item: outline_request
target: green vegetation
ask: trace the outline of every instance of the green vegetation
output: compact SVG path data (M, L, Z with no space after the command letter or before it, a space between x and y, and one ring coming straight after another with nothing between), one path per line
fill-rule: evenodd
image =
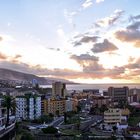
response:
M48 123L53 121L53 115L51 114L47 115L43 115L38 119L33 120L30 122L35 123L45 123L43 122Z
M98 114L103 115L103 114L107 109L108 111L108 107L106 105L102 105L100 108L97 103L95 106L96 107L91 107L90 112L90 114L95 115L100 115Z
M35 139L32 134L27 132L23 132L21 137L20 140L34 140Z
M46 134L54 134L58 133L58 129L56 129L56 128L52 126L48 126L47 128L43 128L42 131Z
M6 107L7 112L6 125L7 127L9 124L9 117L10 113L9 115L11 109L12 114L16 113L15 112L15 103L11 96L7 95L8 96L4 96L4 99L3 106Z
M132 126L136 126L140 121L140 117L129 117L128 121L128 125Z

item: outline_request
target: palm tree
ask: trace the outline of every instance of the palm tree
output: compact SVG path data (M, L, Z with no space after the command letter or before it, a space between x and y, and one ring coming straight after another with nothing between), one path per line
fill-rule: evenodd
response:
M14 100L10 97L12 96L6 95L8 96L4 96L4 99L3 106L6 107L7 112L6 125L7 127L9 124L9 120L10 110L13 110L14 113L15 107Z

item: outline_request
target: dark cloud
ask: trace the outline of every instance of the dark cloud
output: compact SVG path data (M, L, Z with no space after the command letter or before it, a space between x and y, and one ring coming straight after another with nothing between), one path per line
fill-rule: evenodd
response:
M74 41L73 45L74 43L74 46L83 45L81 44L86 43L93 42L93 43L97 41L99 37L97 36L89 36L85 34L83 35L78 36L80 37L73 37L77 39L78 40Z
M13 58L17 59L22 57L22 56L18 54Z
M106 39L101 43L95 43L93 48L91 50L95 53L99 53L109 51L114 51L118 49L114 44L110 42Z
M78 56L76 55L72 55L71 58L77 61L98 61L98 57L92 55L86 54L82 54Z
M140 21L136 21L138 22L135 22L127 27L128 30L132 30L133 31L139 29L140 25Z
M137 22L134 22L128 26L127 26L125 30L120 30L116 32L115 33L115 37L120 40L124 42L127 42L132 43L136 46L134 47L140 47L140 29L139 31L140 26L140 22L139 21L135 21Z
M133 21L138 20L140 19L140 15L135 15L137 16L130 16L129 21L135 22Z
M94 63L98 63L99 59L98 57L87 54L80 54L82 55L77 56L79 55L72 55L71 58L73 59L83 67L84 70L84 67L88 67L89 65L93 65Z

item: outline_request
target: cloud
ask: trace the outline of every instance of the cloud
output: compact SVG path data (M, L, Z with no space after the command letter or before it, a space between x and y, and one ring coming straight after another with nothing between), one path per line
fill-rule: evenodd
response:
M41 65L37 65L33 66L25 63L19 62L4 61L0 61L0 67L14 70L27 73L43 76L50 76L58 78L73 79L79 78L88 79L86 78L99 79L106 78L106 77L114 79L125 79L129 80L138 79L140 68L140 59L136 60L136 61L131 63L124 66L119 67L115 66L114 68L110 69L106 69L101 65L103 64L99 64L99 59L94 56L92 56L87 54L83 54L79 56L72 56L72 60L73 59L79 63L83 67L83 71L77 71L69 69L57 69L59 68L51 69L41 67ZM126 70L129 71L129 74L126 74L125 72Z
M66 9L64 9L64 16L69 23L72 24L73 24L73 17L77 15L79 13L76 11L70 12Z
M13 58L17 59L22 57L23 56L18 54Z
M95 24L95 27L107 27L116 23L120 18L122 16L124 12L123 10L117 10L119 9L115 10L113 14L108 17L98 20Z
M74 40L76 37L76 41L73 42L74 46L82 45L83 43L87 43L92 42L93 43L97 41L99 37L97 36L91 36L85 34L78 36L74 37Z
M135 22L135 20L139 20L140 19L140 15L135 15L137 16L130 16L129 20L133 22Z
M0 41L4 40L3 39L2 35L1 37L0 35Z
M7 58L7 56L5 54L1 53L0 54L0 60L6 60Z
M83 8L85 9L89 7L93 4L92 0L85 0L85 1L82 5Z
M104 0L96 0L96 3L100 3L105 1Z
M109 51L114 51L118 49L114 44L110 42L106 39L103 39L105 40L101 43L95 43L93 48L91 50L95 53L99 53Z
M127 25L126 29L116 31L115 34L114 34L116 38L123 42L126 42L133 43L135 47L140 47L140 29L139 31L140 26L140 22L136 21L137 22L134 22L128 26Z
M98 57L89 55L90 54L82 54L78 56L76 55L72 55L71 58L79 61L80 60L87 60L90 61L88 60L94 61L98 61Z

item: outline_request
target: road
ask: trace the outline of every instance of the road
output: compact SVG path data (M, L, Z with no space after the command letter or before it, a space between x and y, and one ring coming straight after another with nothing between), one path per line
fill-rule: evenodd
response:
M48 125L51 125L49 126L57 127L64 122L64 117L62 116L57 118L56 119Z

